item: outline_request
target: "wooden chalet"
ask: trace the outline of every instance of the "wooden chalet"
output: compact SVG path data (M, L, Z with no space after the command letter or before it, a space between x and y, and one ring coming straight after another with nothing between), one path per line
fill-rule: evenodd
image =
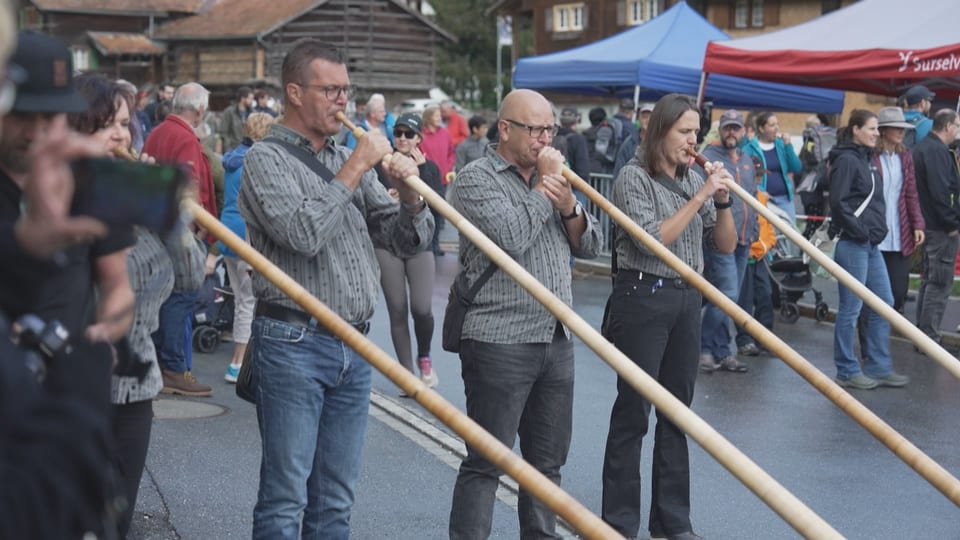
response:
M168 44L163 65L167 78L176 84L195 80L211 89L226 93L242 85L254 86L261 85L279 86L282 59L294 42L305 37L317 38L341 47L346 53L351 81L365 93L381 92L391 101L415 95L425 95L436 83L437 46L457 39L401 0L221 0L211 10L171 22L156 29L154 38Z

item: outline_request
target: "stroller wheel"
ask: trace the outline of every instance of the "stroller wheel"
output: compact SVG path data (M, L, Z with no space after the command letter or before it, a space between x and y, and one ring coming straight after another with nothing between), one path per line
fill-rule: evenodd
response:
M800 313L797 304L790 302L786 302L781 305L780 315L784 322L791 324L795 323L799 319Z
M210 326L201 326L194 329L192 336L192 344L194 349L199 352L208 354L215 351L220 340L220 334L216 329Z
M821 302L816 305L815 312L815 317L818 322L824 321L828 318L829 312L829 306L825 303Z

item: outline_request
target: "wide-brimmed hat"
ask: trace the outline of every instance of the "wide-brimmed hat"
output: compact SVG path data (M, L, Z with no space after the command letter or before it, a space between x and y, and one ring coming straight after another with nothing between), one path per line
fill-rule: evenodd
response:
M17 48L10 61L22 67L26 73L26 80L18 86L16 98L12 110L16 112L31 113L75 113L87 111L88 101L73 88L73 70L71 53L65 44L56 39L41 33L32 31L23 31L18 34Z
M412 130L417 134L422 134L422 119L420 115L413 113L403 113L396 121L394 126L404 126Z
M900 107L891 106L882 108L878 113L878 123L879 127L891 127L909 129L915 129L915 126L911 123L906 121L903 111Z

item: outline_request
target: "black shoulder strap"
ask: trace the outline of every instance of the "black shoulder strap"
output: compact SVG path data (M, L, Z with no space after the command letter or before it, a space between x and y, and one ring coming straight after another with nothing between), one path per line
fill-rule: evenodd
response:
M328 168L311 152L305 148L274 136L269 136L263 139L263 142L268 142L276 144L286 149L291 155L299 160L303 163L326 182L332 182L336 175Z
M478 279L469 290L463 298L467 303L471 303L479 291L497 269L498 267L495 262L491 262Z
M691 200L691 197L679 187L675 181L667 181L662 178L658 174L652 176L652 179L669 190L680 196L687 201Z

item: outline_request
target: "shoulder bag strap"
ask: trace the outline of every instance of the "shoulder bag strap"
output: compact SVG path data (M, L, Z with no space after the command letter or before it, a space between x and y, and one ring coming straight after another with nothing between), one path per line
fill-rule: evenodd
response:
M651 178L658 183L674 193L680 196L687 201L691 200L691 197L678 186L675 181L671 182L663 179L658 176L660 175L652 175Z
M479 291L497 269L498 267L495 262L491 262L478 279L470 288L469 290L463 298L467 303L471 303Z
M332 182L336 175L328 168L311 152L305 148L274 136L265 137L262 142L268 142L276 144L284 148L289 153L303 163L326 182Z
M874 195L876 186L876 175L877 173L875 165L871 162L869 166L871 174L871 190L868 195L854 212L854 215L857 219L861 216L871 201Z

